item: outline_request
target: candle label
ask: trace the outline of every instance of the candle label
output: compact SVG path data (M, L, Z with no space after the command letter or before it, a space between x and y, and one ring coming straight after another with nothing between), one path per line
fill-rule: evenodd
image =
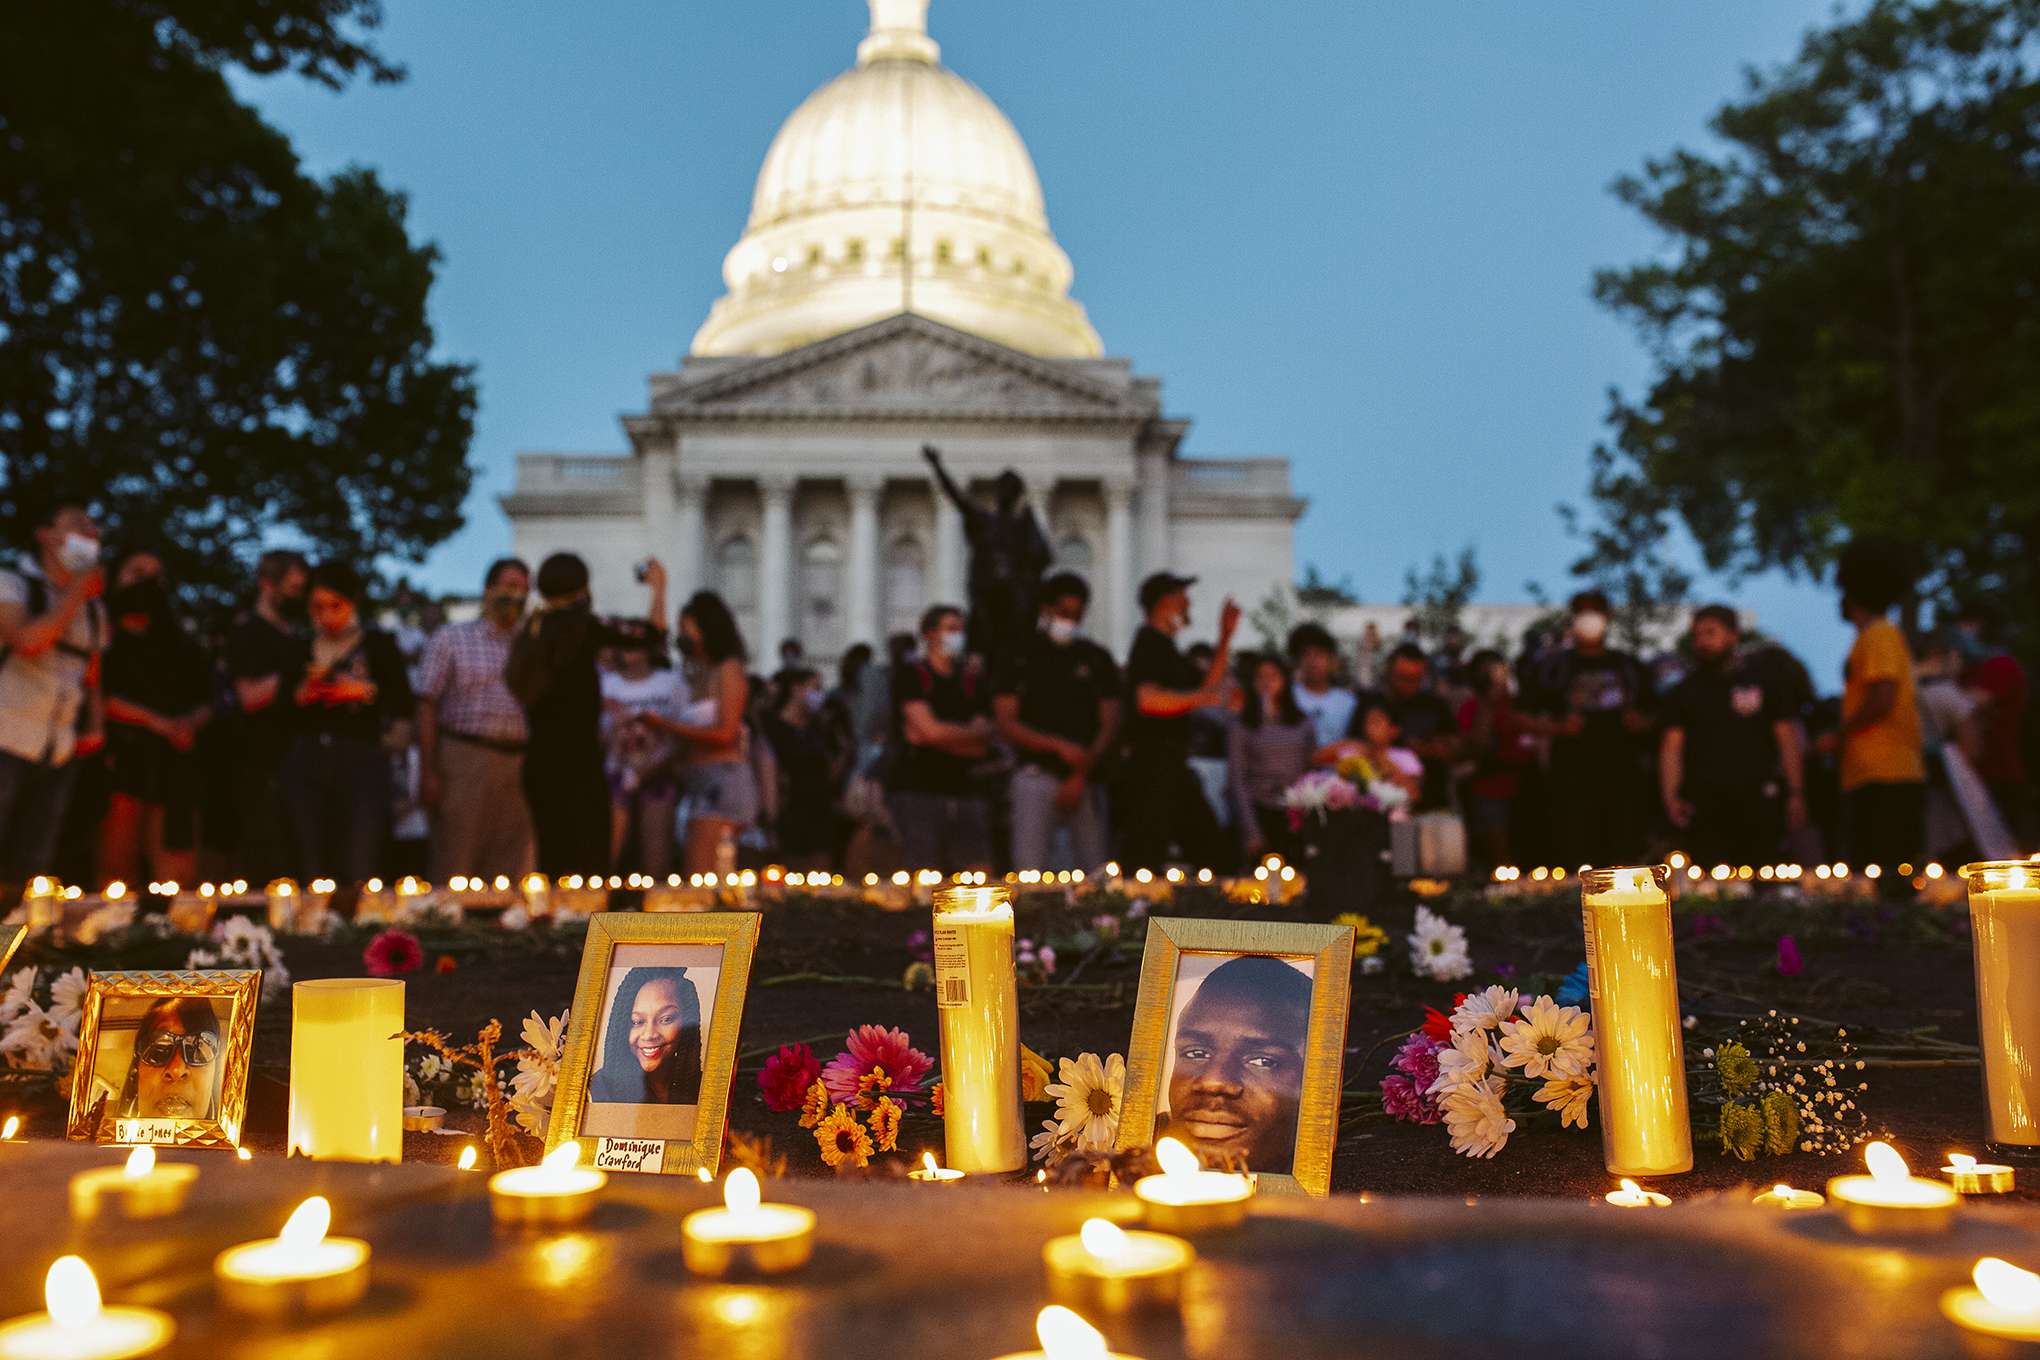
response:
M956 1008L968 1006L970 1002L966 944L962 928L957 925L944 925L938 917L933 929L932 946L938 1008Z
M1588 973L1588 992L1590 998L1598 999L1600 995L1596 957L1596 943L1592 907L1583 907L1583 918L1585 953L1585 960Z
M657 1173L662 1172L666 1143L661 1140L650 1140L602 1137L598 1139L594 1167L598 1170Z

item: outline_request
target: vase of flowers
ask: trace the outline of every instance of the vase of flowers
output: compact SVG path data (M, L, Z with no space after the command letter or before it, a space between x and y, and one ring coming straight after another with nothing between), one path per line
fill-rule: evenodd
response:
M1378 778L1363 757L1350 756L1335 770L1316 770L1305 774L1285 791L1284 800L1294 830L1299 834L1312 911L1327 920L1342 913L1365 912L1374 908L1389 888L1390 879L1385 857L1389 847L1389 817L1407 806L1407 796L1400 787Z

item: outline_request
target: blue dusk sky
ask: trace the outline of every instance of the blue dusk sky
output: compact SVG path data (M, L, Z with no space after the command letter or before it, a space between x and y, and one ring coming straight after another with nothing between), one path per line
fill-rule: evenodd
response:
M1612 387L1638 392L1650 370L1636 337L1589 299L1592 271L1661 251L1658 235L1606 192L1612 177L1678 145L1711 148L1704 120L1742 88L1743 68L1788 59L1805 29L1832 16L1827 0L1586 0L1539 6L1483 0L1449 6L1318 0L1256 5L1189 0L932 0L929 25L948 65L976 83L1009 114L1035 157L1055 233L1075 263L1075 288L1110 351L1163 378L1167 409L1192 420L1189 455L1285 454L1310 508L1297 528L1297 556L1372 602L1399 600L1406 568L1473 543L1483 569L1482 600L1525 600L1527 580L1563 597L1577 553L1553 507L1580 499ZM509 533L495 498L511 486L517 450L624 451L617 415L643 408L647 372L674 367L721 288L720 261L743 227L757 169L780 122L814 89L850 65L869 18L864 0L748 0L738 3L391 0L376 42L409 80L334 93L289 78L239 79L236 86L293 139L313 174L363 162L410 195L412 231L446 255L430 307L442 354L477 364L481 393L468 524L419 574L436 589L470 591ZM1797 648L1831 689L1849 636L1824 585L1769 577L1701 589L1758 611L1762 625Z

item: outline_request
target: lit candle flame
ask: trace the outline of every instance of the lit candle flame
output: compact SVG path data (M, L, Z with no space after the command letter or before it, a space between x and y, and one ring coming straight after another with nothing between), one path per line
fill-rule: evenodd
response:
M300 1250L316 1246L324 1239L330 1226L331 1214L330 1203L322 1196L313 1196L302 1203L292 1215L279 1234L280 1240L288 1246Z
M474 1145L468 1145L463 1150L458 1162L458 1168L462 1170L470 1170L474 1168L477 1158L477 1152Z
M1958 1153L1949 1155L1950 1168L1958 1172L1972 1172L1976 1165L1976 1159L1970 1156Z
M1773 1194L1782 1199L1790 1198L1795 1193L1790 1186L1783 1184L1774 1185Z
M568 1142L563 1144L544 1157L543 1164L547 1169L558 1171L570 1169L578 1164L581 1150L578 1142Z
M91 1269L79 1256L67 1255L54 1262L46 1276L45 1299L47 1310L56 1323L66 1328L83 1328L91 1326L99 1317L101 1310L100 1292Z
M1624 1178L1620 1181L1622 1192L1631 1196L1637 1196L1642 1193L1640 1187L1632 1179Z
M1060 1306L1050 1306L1041 1312L1037 1320L1037 1334L1048 1360L1084 1360L1107 1355L1105 1337L1073 1311Z
M1987 1257L1980 1259L1972 1271L1974 1283L1992 1305L2010 1312L2040 1312L2040 1276L2017 1267L1999 1258Z
M135 1148L127 1161L124 1173L125 1178L132 1180L148 1176L155 1170L156 1156L152 1146L144 1145Z
M1093 1218L1086 1221L1080 1231L1080 1238L1086 1251L1094 1256L1104 1258L1117 1257L1126 1249L1126 1234L1116 1225L1104 1219Z
M248 1161L252 1160L252 1155L249 1149L245 1147L236 1147L236 1154L238 1159L244 1161Z
M699 1180L703 1183L712 1183L712 1176L707 1167L703 1166L697 1168L697 1175Z
M936 1160L933 1156L932 1151L924 1152L924 1168L931 1177L939 1170Z
M9 1116L5 1122L4 1126L0 1126L0 1141L11 1140L20 1127L20 1119L16 1116Z
M1173 1138L1162 1138L1155 1146L1155 1157L1167 1175L1196 1175L1201 1169L1201 1163L1197 1155L1181 1142Z
M1910 1172L1902 1156L1887 1143L1879 1141L1868 1144L1865 1150L1865 1160L1872 1177L1879 1182L1901 1182L1909 1178Z
M749 1168L738 1167L726 1178L724 1195L726 1207L734 1213L748 1213L756 1210L761 1202L761 1191L757 1177Z

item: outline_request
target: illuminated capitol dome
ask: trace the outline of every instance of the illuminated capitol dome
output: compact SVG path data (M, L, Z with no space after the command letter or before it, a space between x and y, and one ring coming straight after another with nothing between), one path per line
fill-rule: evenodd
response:
M1090 634L1119 651L1137 626L1136 582L1164 567L1199 575L1193 633L1207 632L1226 593L1250 607L1294 577L1292 530L1300 510L1283 457L1184 458L1177 451L1189 423L1163 414L1160 382L1107 355L1082 306L1069 297L1073 266L1051 234L1038 175L1018 131L980 89L942 66L927 27L928 0L870 0L871 25L852 68L811 95L783 124L761 167L745 231L722 263L725 287L677 370L651 374L648 409L624 418L627 454L520 453L516 488L502 500L521 557L572 549L589 561L598 608L626 614L645 599L631 567L649 555L667 563L675 601L704 586L725 595L757 658L794 636L817 661L912 628L928 603L963 603L967 555L960 514L931 484L920 446L939 445L956 480L988 504L990 483L1006 467L1020 472L1058 563L1093 583Z

